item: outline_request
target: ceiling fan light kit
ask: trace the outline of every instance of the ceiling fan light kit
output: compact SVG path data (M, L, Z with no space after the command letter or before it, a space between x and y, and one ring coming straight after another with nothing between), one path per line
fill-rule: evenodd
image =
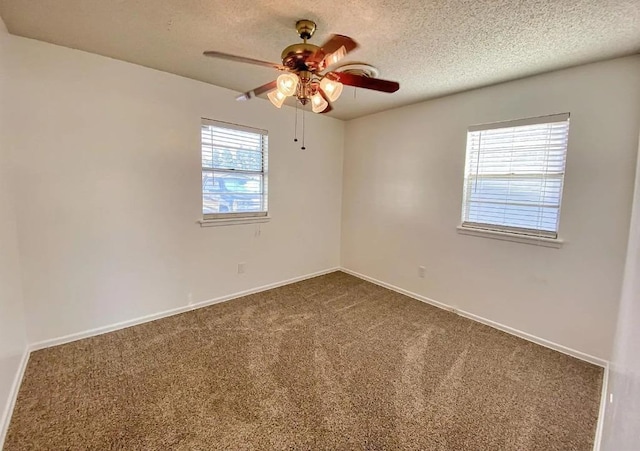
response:
M331 102L337 101L343 90L343 84L361 88L391 93L399 90L399 83L378 79L367 74L353 73L345 73L334 71L323 72L330 66L339 62L350 52L357 48L358 44L348 36L333 34L321 47L307 42L315 34L317 27L314 21L303 19L296 22L296 30L303 42L290 45L284 49L281 55L282 64L274 63L207 50L203 55L273 68L283 72L276 80L244 93L236 99L246 100L265 93L274 106L280 109L287 97L295 97L296 102L304 106L311 102L312 111L316 113L326 113L332 110Z
M277 90L286 96L293 96L297 91L298 81L298 77L294 74L289 73L280 75L277 79Z
M281 108L287 96L283 94L280 90L276 89L276 90L269 92L267 95L272 104L278 108Z
M343 90L343 83L333 81L324 76L320 82L320 88L326 95L331 102L335 102L340 96Z
M316 92L311 98L312 111L315 113L320 113L324 112L327 108L328 107L328 103L326 99L322 96L320 92Z

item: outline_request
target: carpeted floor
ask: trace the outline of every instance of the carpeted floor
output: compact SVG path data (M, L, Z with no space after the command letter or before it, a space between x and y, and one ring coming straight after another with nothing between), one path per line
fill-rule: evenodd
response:
M602 369L339 272L161 320L32 353L5 443L5 450L336 450L592 450L601 389Z

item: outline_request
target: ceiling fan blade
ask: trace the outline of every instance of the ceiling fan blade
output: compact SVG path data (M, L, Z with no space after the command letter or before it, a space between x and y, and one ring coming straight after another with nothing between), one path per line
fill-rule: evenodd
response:
M398 91L399 87L399 83L397 82L363 76L361 75L352 74L345 72L330 72L326 74L329 79L351 86L374 90L383 92L392 93Z
M307 61L318 65L319 70L336 63L346 56L351 51L358 47L358 44L350 37L342 35L331 35L329 39L321 47L320 51L312 55Z
M253 89L242 94L235 99L239 101L247 100L265 93L270 91L276 88L277 84L276 80L273 81Z
M262 66L284 71L289 70L285 66L275 63L249 58L224 53L215 51L204 51L203 55L216 58L224 59L232 61L245 63Z
M327 103L327 107L320 113L323 114L327 113L333 110L333 108L331 102L328 98L324 91L320 88L318 86L318 91L323 98L324 98Z

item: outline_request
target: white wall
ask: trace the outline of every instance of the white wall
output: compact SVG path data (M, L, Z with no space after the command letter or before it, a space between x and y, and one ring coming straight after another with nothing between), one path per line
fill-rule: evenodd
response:
M640 279L640 158L637 168L633 211L623 289L613 356L610 368L609 392L613 394L613 403L607 405L603 434L602 451L632 451L638 448L640 441Z
M342 263L346 268L485 318L604 360L609 358L614 334L627 240L640 119L640 56L633 56L533 77L417 104L350 121L346 130L342 239ZM458 234L455 227L460 223L466 131L469 125L564 112L571 112L570 139L559 237L567 241L562 250ZM427 278L418 278L418 265L427 267Z
M12 391L27 344L23 311L17 237L13 198L13 185L10 178L12 171L8 154L6 119L11 112L7 107L5 100L9 87L6 71L10 38L5 29L4 24L0 19L0 447L8 420L8 409L11 399Z
M11 68L16 87L12 90L10 127L12 134L17 184L16 201L29 341L38 342L187 305L190 293L193 303L339 266L343 134L343 122L307 113L307 152L293 143L294 109L277 110L267 101L236 102L234 92L154 70L45 43L16 37ZM271 222L259 225L240 225L202 229L195 221L201 218L199 133L201 116L269 130L270 204ZM246 274L236 275L238 262L246 262ZM265 82L277 74L265 69Z

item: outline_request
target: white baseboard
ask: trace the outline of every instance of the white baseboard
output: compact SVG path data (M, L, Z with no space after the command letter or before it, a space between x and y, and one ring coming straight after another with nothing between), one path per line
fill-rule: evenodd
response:
M606 407L609 401L608 399L608 389L610 369L610 365L607 364L604 370L603 380L602 385L601 398L598 418L594 443L593 451L600 451L604 424L606 411Z
M27 365L30 353L28 347L26 347L21 358L19 366L14 378L9 395L8 401L5 407L0 420L0 449L2 449L8 430L10 421L17 398L19 390Z
M382 281L343 267L335 267L313 273L269 284L235 293L164 311L121 322L34 343L29 346L29 351L34 351L118 330L204 307L275 288L337 271L341 271L383 287L456 314L549 348L602 367L607 368L608 362L604 360L533 335L485 318L453 307L449 305Z
M449 305L401 288L346 268L340 268L341 271L383 287L415 299L432 305L494 328L513 335L517 336L526 340L560 352L604 368L608 367L608 361L599 358L567 347L533 335L488 319L462 310L457 309Z
M74 341L107 333L163 318L231 300L304 280L323 275L340 270L339 266L332 268L277 282L219 297L172 309L113 324L63 336L30 344L29 350L34 351L67 343Z

